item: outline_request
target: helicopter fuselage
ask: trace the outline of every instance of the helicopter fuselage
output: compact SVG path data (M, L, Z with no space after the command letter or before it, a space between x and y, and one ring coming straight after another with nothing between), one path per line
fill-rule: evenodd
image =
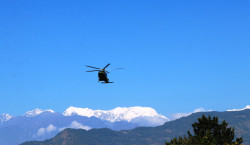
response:
M107 76L107 73L104 71L99 71L98 74L98 81L104 81L106 83L112 83L110 82L109 81L109 80Z

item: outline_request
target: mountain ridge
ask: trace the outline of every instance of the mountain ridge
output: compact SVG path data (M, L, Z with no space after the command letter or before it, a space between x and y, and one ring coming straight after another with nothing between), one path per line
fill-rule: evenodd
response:
M87 130L97 128L109 128L113 130L131 129L136 127L143 126L156 126L164 123L169 120L167 120L159 115L155 117L156 116L144 116L139 114L138 117L134 117L129 121L125 119L117 119L112 122L107 119L103 119L92 116L82 116L75 114L73 114L66 116L61 113L56 112L50 109L46 110L42 110L37 108L31 111L27 111L24 115L18 116L10 117L6 120L6 116L11 116L5 114L0 117L0 145L15 145L21 143L25 141L34 140L43 140L48 139L54 136L59 132L66 128L73 128L77 129L79 128ZM117 114L120 115L118 110ZM124 113L120 116L123 117ZM17 138L13 138L14 135Z
M21 145L45 145L49 144L58 145L63 143L64 145L71 144L75 144L88 145L86 144L96 145L100 144L107 145L128 145L126 144L135 145L143 145L147 144L152 145L162 145L165 141L169 141L170 139L175 137L187 135L187 131L190 130L192 134L192 124L198 120L204 113L206 116L210 115L211 117L215 116L219 118L219 122L222 122L224 120L229 123L229 126L235 128L235 137L243 137L244 141L244 145L250 145L250 109L246 109L241 111L229 111L219 112L215 111L207 112L200 112L194 113L188 116L172 121L167 122L162 125L154 127L138 127L134 129L129 130L113 131L109 129L96 129L87 131L79 129L75 130L76 129L66 129L59 133L54 137L48 140L40 142L34 141L26 142ZM62 137L68 134L71 138L66 139Z
M111 122L120 121L127 121L129 122L133 120L134 118L139 117L160 117L166 120L167 121L169 121L170 120L166 117L157 113L153 108L149 107L142 107L138 106L132 107L117 107L113 109L105 111L106 110L94 110L87 108L81 108L73 107L71 106L63 112L63 115L66 116L76 115L83 116L91 117L92 116L99 118L103 120L107 120Z

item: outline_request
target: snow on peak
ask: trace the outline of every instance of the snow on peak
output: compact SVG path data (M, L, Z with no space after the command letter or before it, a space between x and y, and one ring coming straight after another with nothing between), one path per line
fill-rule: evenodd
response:
M11 119L12 118L14 118L12 116L6 113L5 113L0 116L0 120L1 122L5 122Z
M73 106L70 107L64 111L63 115L66 116L70 116L74 115L85 116L89 117L94 116L94 111L90 109L86 108L82 108L72 107Z
M44 112L48 112L55 113L54 111L50 109L46 110L42 110L37 108L31 111L27 111L24 116L29 117L33 117L38 115Z
M158 117L163 119L168 120L165 116L159 115L153 108L147 107L142 107L136 106L138 107L118 107L114 109L105 111L103 110L93 110L86 108L69 107L68 109L64 111L63 115L67 116L76 115L89 117L93 116L103 120L112 121L110 122L121 121L127 121L129 122L138 117Z
M160 116L164 118L166 118L166 117L159 115L153 108L147 107L117 107L117 108L107 111L103 112L106 113L100 116L101 120L102 119L108 118L106 119L112 122L116 121L120 121L125 120L127 121L130 121L135 118L140 117L156 117Z
M250 109L250 105L248 105L244 108L242 109L238 109L226 110L229 111L240 111L248 109Z

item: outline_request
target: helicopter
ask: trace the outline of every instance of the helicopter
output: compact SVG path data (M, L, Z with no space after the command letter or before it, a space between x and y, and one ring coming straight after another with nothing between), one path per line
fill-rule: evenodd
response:
M87 72L93 72L98 71L98 82L101 81L103 82L101 83L106 83L106 84L110 83L114 83L115 82L110 82L108 78L107 73L111 73L110 72L106 70L110 70L123 69L123 68L110 69L106 69L110 64L111 63L107 64L104 68L101 68L103 69L95 67L87 65L86 66L86 67L93 68L94 68L94 70L86 71Z

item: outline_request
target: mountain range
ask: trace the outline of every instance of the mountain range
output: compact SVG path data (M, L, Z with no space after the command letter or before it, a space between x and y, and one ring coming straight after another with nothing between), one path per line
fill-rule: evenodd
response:
M229 123L229 126L235 128L235 137L243 137L244 145L250 145L250 110L248 105L246 108L238 110L230 110L223 112L218 112L214 111L208 112L197 112L185 117L182 117L179 119L167 122L162 125L154 127L138 127L134 129L117 131L112 130L107 128L86 130L82 129L66 129L59 133L54 137L48 140L42 141L32 141L23 143L22 145L61 145L63 144L67 145L71 144L78 145L100 145L98 144L107 145L146 145L163 145L165 141L169 141L171 139L175 137L187 135L187 131L190 130L192 134L192 124L198 120L203 114L206 116L214 116L218 117L220 122L224 120Z
M153 108L147 107L118 107L114 109L105 111L103 110L94 110L86 108L68 107L63 113L59 113L54 111L50 109L46 110L35 109L27 112L23 115L19 116L12 116L5 113L0 116L0 145L14 145L19 144L26 141L35 140L39 141L51 138L61 131L67 128L82 129L87 130L101 128L107 128L118 131L121 130L130 129L141 126L156 126L161 125L170 120L164 116L157 113Z

